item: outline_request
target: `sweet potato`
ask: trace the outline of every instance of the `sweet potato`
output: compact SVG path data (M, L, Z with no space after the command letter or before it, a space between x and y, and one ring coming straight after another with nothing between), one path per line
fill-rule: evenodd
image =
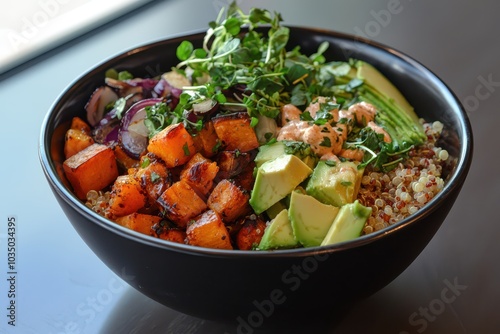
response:
M260 243L266 227L266 223L256 215L252 215L252 216L244 218L241 227L237 233L236 238L236 244L239 250L250 250Z
M72 129L79 130L90 136L91 134L91 129L89 125L79 117L73 117L71 123L70 128Z
M249 212L250 208L248 203L249 195L246 191L229 180L225 179L217 184L211 193L207 201L207 206L221 216L222 220L226 223L232 222L243 215Z
M216 160L217 164L219 167L218 179L226 179L231 178L241 173L245 168L252 160L252 156L248 153L237 151L229 151L225 150L218 153Z
M151 138L147 147L148 151L154 154L163 160L168 168L179 166L185 164L196 152L196 148L192 137L184 127L183 123L176 123L178 124L173 124L167 127Z
M219 169L216 163L209 160L204 157L199 153L196 153L185 165L183 169L180 174L180 179L185 181L202 196L205 197L207 196L213 185L213 181L215 178Z
M186 243L190 245L212 248L225 249L233 249L229 233L225 225L218 214L212 210L208 210L195 218L193 222L189 224L186 230Z
M81 130L75 129L68 129L65 135L64 154L66 159L70 157L94 143L94 141L92 137Z
M172 182L171 175L167 167L162 161L147 155L141 159L141 167L137 169L134 175L146 193L151 202L156 201L163 192L171 186Z
M156 224L160 222L161 217L147 214L135 213L134 213L118 218L114 221L118 224L136 231L149 235L153 235L152 227Z
M113 183L110 195L109 212L113 217L119 217L131 214L144 207L146 203L147 198L138 181L130 174L118 176L114 183Z
M164 220L152 226L156 236L161 239L179 243L185 243L186 231L182 229L175 227L169 226Z
M202 129L197 133L193 137L194 142L198 152L199 152L205 157L209 158L215 155L217 151L219 144L219 139L215 131L212 121L207 121L204 125Z
M237 175L233 178L233 182L237 185L249 192L252 190L255 182L254 167L255 169L255 162L252 161L244 168L242 172Z
M91 135L91 130L88 124L79 117L73 117L70 124L70 128L66 131L64 139L64 145L63 147L65 159L66 159L94 143L94 141Z
M180 227L186 227L189 220L206 210L207 206L205 202L187 182L181 180L176 182L170 187L159 197L157 201L165 211L166 217L177 224Z
M254 149L259 146L258 140L255 132L251 124L251 120L249 116L246 112L237 112L239 113L227 114L217 116L212 119L215 131L225 150L238 150L242 152L246 152Z
M69 158L64 161L63 168L66 176L73 188L75 195L82 200L85 199L88 191L93 190L99 191L111 184L118 177L118 170L114 154L112 149L104 145L95 143Z

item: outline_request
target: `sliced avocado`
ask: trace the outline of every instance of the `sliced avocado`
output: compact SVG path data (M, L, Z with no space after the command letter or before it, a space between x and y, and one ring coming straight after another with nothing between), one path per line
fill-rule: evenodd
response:
M293 191L291 195L290 205L288 214L290 219L294 235L298 242L305 247L319 246L324 239L340 208L334 206L322 203L313 197L309 195L301 193L302 192Z
M356 78L363 80L364 84L358 88L358 97L361 101L365 101L374 105L377 109L377 113L375 121L378 125L382 126L392 139L390 146L392 152L396 152L414 145L418 145L422 143L426 140L426 136L418 117L413 108L402 94L384 75L371 65L362 61L356 61Z
M292 248L298 246L298 243L294 236L290 221L288 215L288 209L283 209L276 216L268 225L259 244L258 249L263 250L275 249L282 248Z
M324 239L321 243L321 246L328 245L353 239L359 237L367 220L371 214L372 208L364 206L357 200L352 203L349 203L341 207L334 221Z
M358 164L354 162L348 161L333 163L325 161L320 161L315 168L307 184L306 189L307 194L311 195L323 203L340 207L347 203L351 203L356 199L364 169L358 169Z
M263 163L274 159L284 154L285 154L285 148L284 143L280 141L276 141L275 143L263 145L259 147L258 152L254 160L256 164L257 167L260 167Z
M418 117L414 111L413 107L410 104L398 89L381 73L374 67L370 64L359 60L356 64L357 68L357 77L363 80L371 86L376 88L378 92L382 94L385 98L393 103L393 104L398 105L416 122L418 123Z
M258 168L265 162L272 160L281 155L286 154L292 154L298 157L312 169L315 165L317 163L318 159L311 149L309 144L301 142L284 140L286 141L277 141L273 143L260 146L259 151L256 156L254 160Z
M272 160L265 162L258 168L254 186L251 195L249 202L255 213L260 214L285 197L291 192L312 173L312 169L310 168L296 156L288 154L284 154Z

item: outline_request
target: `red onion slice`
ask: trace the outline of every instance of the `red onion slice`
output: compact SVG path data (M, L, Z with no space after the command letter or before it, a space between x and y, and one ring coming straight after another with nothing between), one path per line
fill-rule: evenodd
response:
M92 127L97 125L102 118L104 117L106 106L111 103L117 100L118 96L109 86L103 86L96 89L92 94L90 98L85 107L87 115L87 120Z
M145 107L154 105L157 103L162 102L162 98L152 98L138 101L130 107L124 115L122 119L118 133L118 138L124 151L132 158L139 159L142 153L146 150L148 143L148 130L144 123L144 119L146 118L146 114Z

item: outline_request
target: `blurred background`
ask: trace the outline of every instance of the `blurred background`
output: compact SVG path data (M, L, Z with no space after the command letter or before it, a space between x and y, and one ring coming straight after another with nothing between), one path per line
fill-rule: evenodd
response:
M205 30L228 0L93 1L89 0L18 0L3 3L0 13L0 98L2 119L0 123L2 194L0 233L0 333L237 333L236 327L201 320L173 311L144 297L124 283L100 262L74 231L57 204L45 180L38 160L37 149L41 123L50 106L71 82L95 65L112 56L139 45L187 32ZM499 156L494 148L500 120L500 43L499 2L492 0L454 0L418 1L414 0L332 1L269 0L252 1L238 0L238 4L245 10L256 6L280 12L286 25L308 26L342 32L375 40L409 55L433 71L452 89L463 104L473 126L475 146L473 165L461 194L441 229L424 251L408 269L387 287L355 307L337 327L320 326L315 332L336 333L498 333L500 320L497 315L500 304L500 266L497 257L500 253L498 208L500 195ZM15 327L8 324L8 289L4 283L8 277L6 241L7 219L15 216L17 223L17 315Z

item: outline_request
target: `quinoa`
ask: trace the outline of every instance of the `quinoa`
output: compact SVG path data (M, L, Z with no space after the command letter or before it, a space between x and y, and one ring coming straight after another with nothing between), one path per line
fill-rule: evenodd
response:
M110 191L102 191L90 190L87 194L85 205L92 210L102 216L107 217L107 210L109 206L110 195Z
M372 208L372 212L363 229L363 234L368 234L382 229L404 219L417 211L424 206L443 189L444 181L442 177L443 169L447 162L449 156L447 151L435 145L443 128L443 124L437 121L433 123L426 123L422 122L428 140L422 145L412 149L408 154L408 159L399 163L397 167L388 172L375 171L369 165L366 169L361 181L358 198L361 204Z

